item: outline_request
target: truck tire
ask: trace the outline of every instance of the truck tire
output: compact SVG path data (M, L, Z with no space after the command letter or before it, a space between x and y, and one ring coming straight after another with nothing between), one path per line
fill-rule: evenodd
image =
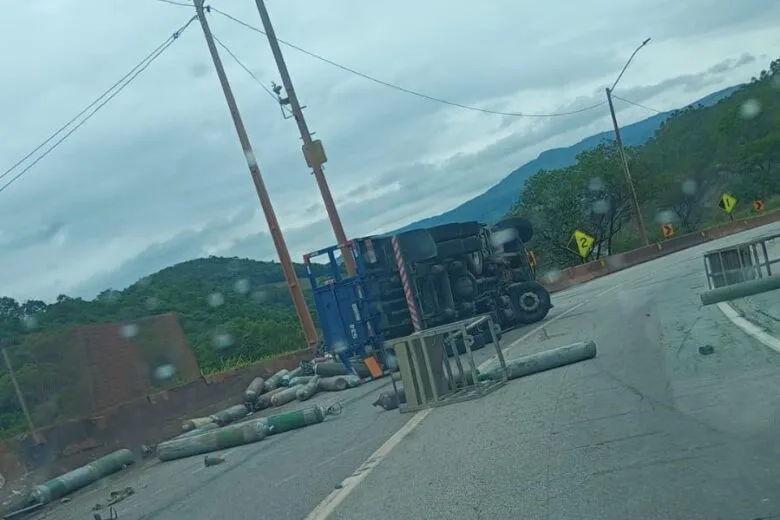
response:
M536 323L544 319L548 313L551 307L550 296L546 289L540 284L534 281L528 281L510 285L509 290L514 304L516 308L516 318L519 323L526 324Z

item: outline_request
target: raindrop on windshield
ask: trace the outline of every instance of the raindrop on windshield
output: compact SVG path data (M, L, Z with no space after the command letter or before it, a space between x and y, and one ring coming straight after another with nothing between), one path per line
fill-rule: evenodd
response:
M248 279L244 278L237 280L234 284L234 289L237 293L241 294L245 294L249 292L250 288L250 283Z
M154 377L158 380L162 381L169 380L175 375L176 371L175 367L170 364L165 364L157 367L154 372Z
M555 283L562 278L562 271L553 269L547 272L542 275L542 281L549 283Z
M673 223L676 219L676 215L673 210L665 209L659 211L656 215L656 222L663 224L668 224Z
M214 346L219 349L228 348L234 344L234 339L232 335L228 333L217 333L214 337Z
M681 188L682 192L686 195L692 196L697 192L698 188L696 181L691 179L687 179L682 183Z
M120 329L120 336L125 339L129 339L134 337L138 335L139 331L139 327L135 324L125 324Z
M224 304L225 300L224 296L220 292L216 292L209 295L208 302L211 307L218 307Z
M741 105L740 110L740 114L742 118L747 119L751 119L759 115L761 111L761 106L758 100L754 99L750 99Z
M27 330L32 330L36 328L38 324L38 321L36 317L32 315L24 315L21 320L23 327Z
M594 177L589 180L588 187L589 191L598 192L604 190L604 182L599 177Z
M601 215L607 214L609 210L610 206L609 201L605 199L601 199L594 202L592 209L593 213Z
M503 229L491 234L491 242L494 247L502 247L503 245L512 241L517 237L517 231L511 227L507 229Z

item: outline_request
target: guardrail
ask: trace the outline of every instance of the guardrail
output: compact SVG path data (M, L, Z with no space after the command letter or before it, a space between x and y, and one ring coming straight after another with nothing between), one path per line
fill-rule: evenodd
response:
M780 221L780 212L775 212L748 219L743 219L691 233L622 253L606 257L560 271L553 279L542 282L549 292L557 292L578 284L597 278L686 249L747 230Z
M739 244L706 252L704 256L704 264L709 290L699 295L704 306L770 291L780 289L780 276L773 274L773 266L780 263L780 258L773 258L770 254L768 244L775 244L775 240L780 239L780 234L775 234Z

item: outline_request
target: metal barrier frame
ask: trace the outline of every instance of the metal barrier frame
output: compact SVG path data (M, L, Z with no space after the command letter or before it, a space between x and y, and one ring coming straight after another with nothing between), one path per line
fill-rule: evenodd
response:
M425 366L421 367L417 362L410 367L413 375L418 382L423 380L423 368L427 373L428 381L434 382L433 369L426 345L426 339L438 336L445 336L444 340L449 340L453 352L452 361L447 354L445 342L443 365L448 384L447 392L442 394L435 385L431 385L431 395L423 396L425 400L421 404L399 403L399 411L403 413L414 412L425 408L436 407L479 398L504 385L508 380L507 368L494 322L490 314L418 331L406 337L392 340L392 345L399 360L403 357L398 351L396 346L403 348L418 342L422 351ZM485 324L489 327L492 342L500 368L503 372L503 378L495 380L478 381L478 372L472 348L474 340L469 331ZM463 337L466 353L457 354L457 349L452 340ZM408 400L411 390L415 385L402 379ZM469 372L464 367L461 356L466 356ZM397 396L397 388L393 379L393 384ZM424 385L419 384L420 389ZM455 367L451 366L454 361Z
M745 270L752 270L759 279L768 276L772 276L772 265L780 262L780 258L770 260L766 243L780 238L780 233L763 237L750 241L705 252L703 258L709 290L736 284L729 283L729 275L733 273L745 272ZM721 267L725 265L724 253L738 251L739 268L725 269L715 272L711 269L710 260L713 256L717 256L720 260ZM742 252L746 247L750 254L750 264L746 265L743 259ZM722 279L724 284L716 286L715 279Z

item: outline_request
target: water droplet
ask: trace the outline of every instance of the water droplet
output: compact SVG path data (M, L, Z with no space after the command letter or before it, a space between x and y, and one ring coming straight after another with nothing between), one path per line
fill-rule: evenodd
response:
M250 288L250 283L248 279L243 278L236 281L234 285L234 289L237 293L241 294L245 294L249 292Z
M345 352L349 349L346 343L342 341L338 341L336 342L335 342L332 349L335 355L336 354L340 354Z
M747 119L751 119L759 115L761 111L761 106L759 101L755 99L750 99L741 105L740 110L740 114L742 118Z
M253 152L246 152L245 155L247 163L248 164L250 168L257 168L258 164L255 156Z
M160 303L158 298L153 296L146 298L145 304L148 310L154 310L159 307Z
M594 177L589 180L588 187L589 191L598 192L604 190L604 182L599 177Z
M490 238L491 242L494 247L501 247L505 244L511 242L517 238L517 233L516 229L512 228L505 229L499 230L491 234Z
M555 283L562 279L562 271L554 269L544 273L541 278L544 282L549 283Z
M208 302L211 307L218 307L224 304L225 300L224 296L220 292L216 292L209 295Z
M139 327L135 324L125 324L120 329L120 336L125 339L129 339L134 337L138 335L139 331Z
M199 62L194 64L190 68L190 73L195 77L201 77L205 76L208 72L208 67L203 63Z
M626 263L624 257L620 253L616 255L611 255L606 257L605 260L607 265L610 269L617 270L624 268Z
M696 182L692 179L687 179L682 183L681 188L682 192L686 195L692 196L697 192L698 186Z
M114 303L118 301L120 297L119 291L111 289L105 291L99 295L101 300L106 303Z
M241 270L241 266L240 262L236 259L232 259L228 262L227 266L227 270L232 273L237 273Z
M398 365L397 357L394 355L390 353L388 353L385 357L385 363L388 369L390 370L394 370Z
M605 199L594 201L592 210L594 214L604 215L608 213L610 206L609 201Z
M57 246L63 246L68 238L68 233L66 228L59 228L56 232L52 237L52 243Z
M36 317L32 315L26 315L21 318L22 326L27 330L32 330L36 328L38 324L38 321Z
M676 215L673 210L665 209L659 211L656 215L656 221L660 224L668 224L672 223L676 221Z
M158 380L164 381L165 380L169 380L175 375L176 371L175 367L170 364L164 364L156 368L154 372L154 377Z
M252 294L252 298L258 303L263 303L267 300L268 296L266 292L261 290L257 290L259 291L256 291Z
M228 348L234 344L234 339L232 335L228 333L217 333L214 337L214 346L219 349Z

